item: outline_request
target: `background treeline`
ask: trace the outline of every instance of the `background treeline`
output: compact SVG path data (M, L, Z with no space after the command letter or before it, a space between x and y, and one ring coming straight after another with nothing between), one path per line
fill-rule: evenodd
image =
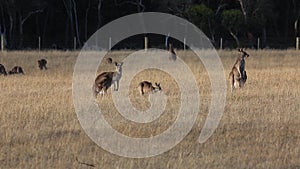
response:
M0 33L4 35L5 47L9 49L37 48L38 37L41 37L42 48L46 49L53 48L59 48L64 49L73 48L74 42L74 37L76 37L76 44L79 49L89 37L99 28L109 22L122 16L139 12L161 12L168 13L185 18L196 25L211 39L212 43L218 46L221 38L224 38L224 46L231 47L243 46L256 48L258 37L261 42L261 47L282 48L293 47L295 42L295 37L299 36L300 0L190 0L0 0ZM129 41L118 47L131 48L140 47L142 43L142 35L134 37L141 40ZM164 38L152 36L157 42L163 44Z

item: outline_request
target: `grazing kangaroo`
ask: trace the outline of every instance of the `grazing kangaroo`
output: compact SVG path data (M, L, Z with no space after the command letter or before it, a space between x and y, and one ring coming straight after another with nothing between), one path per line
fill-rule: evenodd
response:
M47 60L45 59L42 59L38 60L38 65L41 71L42 70L44 69L47 70L46 63L47 65Z
M140 82L138 86L138 89L141 95L144 95L146 93L153 93L159 91L161 91L161 88L160 83L155 83L155 87L153 86L151 82L145 81L141 82Z
M173 61L176 61L176 53L173 48L172 44L170 42L169 47L170 56L169 59Z
M0 75L4 74L2 75L6 76L7 74L7 73L4 66L1 64L0 65Z
M112 64L112 60L113 62L112 58L107 58L106 61L108 64Z
M121 79L122 73L122 67L123 63L117 64L119 63L115 62L116 71L114 72L104 72L99 75L96 77L94 85L93 86L94 94L95 98L99 92L102 96L106 94L107 93L107 89L113 84L114 84L114 91L117 91L119 88L119 80Z
M20 74L24 75L24 71L23 71L22 67L18 66L15 66L11 71L10 70L8 74L12 75L13 74Z
M247 79L247 76L245 68L245 58L250 56L242 49L237 50L239 51L240 55L237 59L229 75L229 77L231 84L231 92L236 88L242 88L244 85Z

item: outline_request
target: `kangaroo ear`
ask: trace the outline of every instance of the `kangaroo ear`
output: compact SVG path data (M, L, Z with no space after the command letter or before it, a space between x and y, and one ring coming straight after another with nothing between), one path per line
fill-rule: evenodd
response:
M116 67L117 65L118 67L118 63L116 62L114 62Z
M242 49L240 48L239 47L238 52L242 52Z

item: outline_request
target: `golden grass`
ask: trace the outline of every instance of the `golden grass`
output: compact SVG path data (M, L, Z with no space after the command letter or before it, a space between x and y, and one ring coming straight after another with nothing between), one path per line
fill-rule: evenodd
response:
M89 167L76 161L76 156L79 161L94 164L96 168L254 168L300 168L300 61L299 52L291 50L263 50L259 51L249 50L250 57L246 62L246 66L248 77L245 88L232 94L228 91L226 107L221 122L211 138L203 144L196 142L207 115L211 100L210 93L210 84L207 73L199 60L190 52L179 51L179 55L191 68L197 79L201 100L201 108L196 122L192 130L182 142L169 151L157 156L143 159L133 159L121 157L110 153L97 146L83 131L77 119L72 100L72 74L78 52L61 52L55 51L39 52L8 52L0 53L0 63L9 69L16 65L23 66L26 76L0 76L0 129L0 168L87 168ZM134 137L149 137L160 133L167 129L175 120L180 102L178 88L173 78L163 72L156 70L148 70L140 73L133 79L129 96L134 106L142 110L148 109L149 105L147 98L140 96L134 88L140 80L147 80L160 82L164 91L168 97L167 108L160 118L148 124L137 124L123 118L116 110L111 100L111 90L106 98L98 98L99 105L103 110L105 117L113 127L124 134ZM219 51L227 77L237 56L237 51ZM37 60L43 57L47 59L49 70L45 71L38 70ZM120 51L109 54L115 60L120 61L132 51ZM106 70L114 70L114 66L101 63L99 72Z

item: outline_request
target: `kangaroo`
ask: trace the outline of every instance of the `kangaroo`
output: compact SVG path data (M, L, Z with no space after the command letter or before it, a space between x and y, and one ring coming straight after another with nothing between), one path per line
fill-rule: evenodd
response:
M95 98L99 92L102 96L106 94L107 93L107 89L113 84L114 84L114 91L118 91L119 87L119 80L121 79L122 75L122 67L123 63L117 64L119 63L115 62L116 71L114 72L104 72L100 74L96 77L94 85L93 86L94 94Z
M231 84L231 92L236 88L242 88L244 85L247 79L247 76L245 68L245 58L249 57L249 54L244 51L243 49L239 49L238 51L240 54L240 55L237 59L229 75L229 77Z
M161 88L160 83L155 83L155 87L153 86L151 82L145 81L141 82L140 82L138 86L138 89L141 95L144 95L146 93L153 93L159 91L161 91Z
M169 59L173 61L176 61L176 53L173 48L172 44L170 42L169 47L170 56Z
M46 63L47 65L47 60L45 59L42 59L38 60L38 66L40 69L41 70L45 69L46 70L47 70Z
M20 74L24 75L24 71L23 71L22 67L18 66L15 66L12 70L7 73L11 75L14 74Z
M107 58L106 61L108 64L112 64L112 58Z
M7 74L7 73L4 66L1 64L0 65L0 76L2 73L5 77Z

